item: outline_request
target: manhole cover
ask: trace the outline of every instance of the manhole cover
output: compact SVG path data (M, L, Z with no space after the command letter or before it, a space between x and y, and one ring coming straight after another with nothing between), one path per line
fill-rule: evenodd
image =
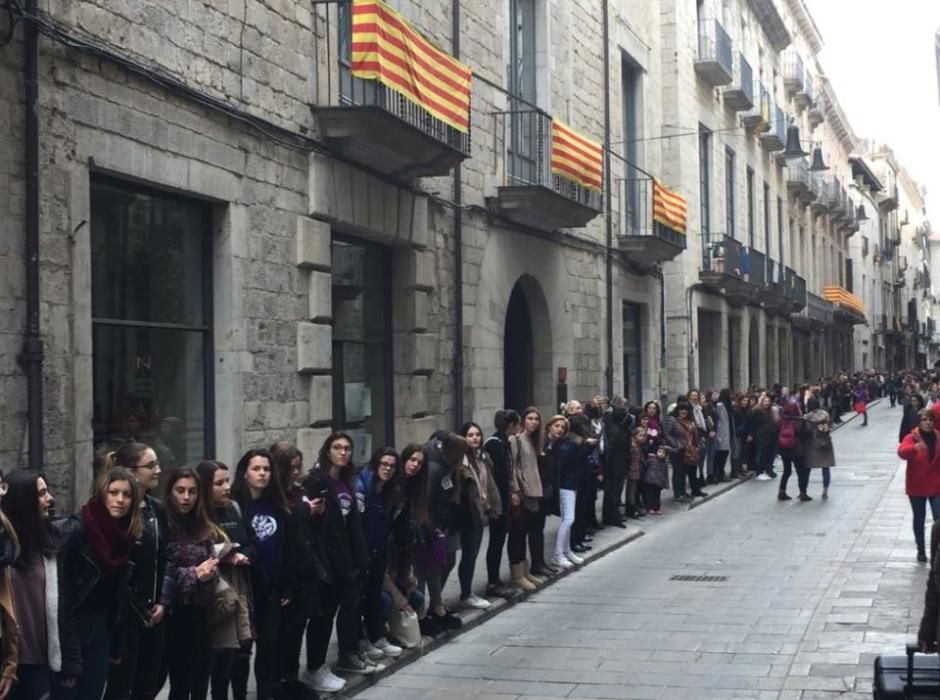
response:
M714 576L700 575L672 575L669 580L672 581L695 582L722 582L727 581L727 577L719 575Z

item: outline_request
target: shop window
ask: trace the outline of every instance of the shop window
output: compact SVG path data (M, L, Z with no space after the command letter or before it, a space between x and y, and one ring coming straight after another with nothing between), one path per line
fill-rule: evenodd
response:
M335 429L347 432L353 437L356 463L365 463L374 449L394 444L392 377L391 277L388 262L390 255L386 248L356 240L334 237L332 245L333 383L333 420Z
M91 188L92 327L93 351L93 432L96 449L115 447L131 439L152 445L164 470L214 455L212 351L211 207L206 204L108 179L95 178Z

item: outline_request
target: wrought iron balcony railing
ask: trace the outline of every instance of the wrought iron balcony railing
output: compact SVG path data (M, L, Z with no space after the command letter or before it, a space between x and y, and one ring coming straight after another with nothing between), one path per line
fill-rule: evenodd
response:
M753 72L752 67L740 50L736 55L734 62L733 77L731 84L722 91L724 104L735 111L743 111L752 109L755 100Z
M796 50L792 49L788 49L783 54L783 80L785 89L788 95L792 96L800 91L804 88L804 76L805 70L802 58Z
M733 49L731 37L719 21L715 19L708 19L699 21L698 36L698 54L695 64L695 70L712 88L727 85L732 82L733 74Z

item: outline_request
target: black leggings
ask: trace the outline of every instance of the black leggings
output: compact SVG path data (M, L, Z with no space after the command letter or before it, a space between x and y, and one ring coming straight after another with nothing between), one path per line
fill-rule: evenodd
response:
M482 541L483 533L483 528L481 524L468 519L460 530L461 556L458 568L458 577L460 585L460 600L466 600L472 593L472 584L477 558Z
M203 700L207 697L211 665L211 656L206 607L182 604L175 606L167 619L167 646L169 657L170 700Z
M236 700L246 700L248 673L252 648L252 643L249 641L244 643L241 649L225 649L214 652L211 675L211 692L212 700L227 700L230 682L232 687L232 697ZM238 682L240 668L244 669L243 682Z
M362 595L362 607L365 633L370 642L374 642L386 636L385 619L385 614L382 603L382 593L385 576L387 560L387 551L374 553L369 564L369 569Z
M312 673L324 665L335 618L340 654L356 653L358 649L360 622L360 588L356 576L339 576L329 585L324 586L321 590L321 606L322 614L311 619L306 631L307 667Z
M123 662L110 667L107 689L103 700L153 700L160 690L160 672L164 649L165 625L162 623L153 627L144 627L135 617L127 622ZM129 608L125 614L131 616L136 615Z
M547 499L540 500L540 507L539 511L534 513L530 512L528 516L528 522L527 535L530 555L531 567L542 567L546 564L544 556L544 531L546 520L545 510L547 507Z
M661 507L661 493L662 489L657 485L641 482L640 486L644 505L649 510L659 511Z
M494 585L500 583L500 571L503 548L505 547L508 530L508 517L505 513L498 518L489 522L489 538L486 556L488 585Z
M526 560L526 542L528 534L528 521L529 513L523 505L511 511L509 519L509 527L507 553L509 559L510 565L514 565L522 563Z

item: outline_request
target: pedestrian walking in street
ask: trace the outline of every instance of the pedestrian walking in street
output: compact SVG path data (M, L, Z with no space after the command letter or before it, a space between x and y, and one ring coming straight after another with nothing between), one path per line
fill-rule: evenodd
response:
M918 426L920 412L926 407L923 397L915 392L903 406L902 413L902 417L899 430L898 443L900 444L903 440L912 430ZM936 411L934 414L936 420Z
M831 481L831 467L835 466L834 450L831 435L831 424L828 412L820 408L818 403L815 399L811 399L808 404L808 412L804 417L807 424L807 436L804 441L805 467L811 470L820 468L822 472L823 487L821 496L823 500L828 500L828 491Z
M18 645L17 680L10 695L13 700L48 700L54 676L73 680L81 671L81 658L76 638L60 625L62 612L61 603L67 600L67 582L61 575L60 562L57 557L58 535L52 525L49 514L55 501L41 473L31 470L15 470L4 479L7 490L2 505L11 527L11 543L14 536L19 543L19 551L11 571L11 580L14 609L17 615Z
M162 504L152 494L158 489L161 466L154 450L143 443L128 442L115 451L108 453L104 460L105 473L116 466L125 468L134 479L142 496L141 509L142 533L131 554L132 569L128 593L128 606L120 632L123 655L121 663L110 666L105 700L153 700L160 689L165 634L164 615L169 605L167 579L168 568L166 515Z
M938 440L933 412L924 408L920 413L918 426L905 436L897 450L898 456L907 461L905 485L912 511L914 536L917 547L917 559L921 562L927 562L924 531L927 505L929 504L934 523L940 520L940 451L937 444Z
M514 482L511 496L512 512L509 535L508 552L513 586L525 591L533 590L544 581L531 574L526 556L526 545L529 537L530 515L539 512L539 502L543 495L538 462L543 443L542 420L540 411L534 407L527 407L522 414L522 431L509 439L513 470Z
M863 421L860 425L864 427L868 425L867 405L870 399L870 395L868 385L862 381L857 387L854 392L854 409L858 415L862 416Z
M519 590L507 585L501 580L500 573L503 552L506 543L511 505L510 478L512 467L509 438L520 429L521 418L515 410L502 409L497 411L494 417L494 434L487 439L483 446L490 458L493 468L493 477L500 496L500 513L498 517L490 521L486 559L488 583L487 588L487 596L493 597L512 598L519 594Z
M791 399L783 406L780 427L777 437L777 446L783 465L783 471L778 494L778 500L786 501L791 499L787 492L787 487L790 478L795 468L799 492L799 500L804 501L813 500L807 494L809 471L804 462L804 445L807 429L798 403Z

